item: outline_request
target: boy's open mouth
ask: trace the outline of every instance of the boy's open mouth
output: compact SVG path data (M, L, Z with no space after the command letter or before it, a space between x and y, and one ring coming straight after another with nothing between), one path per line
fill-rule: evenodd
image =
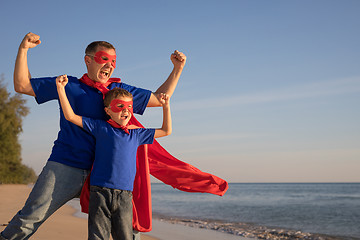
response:
M127 120L126 119L130 116L126 115L121 115L121 119Z

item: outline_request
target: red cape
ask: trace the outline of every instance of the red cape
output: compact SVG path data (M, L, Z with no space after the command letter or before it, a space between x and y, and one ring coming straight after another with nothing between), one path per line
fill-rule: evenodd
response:
M169 153L155 140L153 144L139 146L137 153L137 170L134 183L133 196L133 228L138 231L143 232L149 232L152 228L152 216L151 193L150 174L164 183L182 191L191 192L198 192L215 194L220 196L224 195L228 188L228 183L224 180L211 174L203 172L191 165L177 159ZM85 183L80 198L80 202L83 213L88 213L89 201L89 176ZM144 128L133 115L129 124Z

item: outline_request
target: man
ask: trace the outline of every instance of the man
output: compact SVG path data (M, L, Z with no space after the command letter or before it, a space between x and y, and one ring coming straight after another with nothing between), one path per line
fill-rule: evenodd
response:
M92 137L76 126L66 122L61 112L60 129L58 137L54 144L51 155L32 190L22 210L17 213L2 233L0 237L7 239L29 239L44 221L69 200L79 196L84 182L91 168L94 155L94 145L95 141ZM162 106L157 96L160 92L172 96L186 62L186 57L183 53L176 51L170 56L174 67L168 78L158 89L155 93L128 85L120 82L119 78L113 83L108 82L116 66L116 50L110 43L102 42L88 46L84 60L87 67L87 73L81 78L79 82L68 87L69 100L77 113L88 117L99 118L104 118L101 89L119 87L126 89L134 95L134 113L143 114L146 107ZM33 33L28 33L21 42L17 55L14 72L14 87L16 92L36 97L36 101L40 104L57 98L55 78L48 78L32 79L28 68L27 59L28 50L35 47L41 43L40 36ZM90 83L98 85L89 86Z

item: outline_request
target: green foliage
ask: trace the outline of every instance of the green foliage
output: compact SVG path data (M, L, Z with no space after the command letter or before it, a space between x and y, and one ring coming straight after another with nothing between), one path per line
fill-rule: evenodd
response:
M0 77L0 183L19 183L24 184L36 181L36 175L34 171L21 163L21 146L19 143L18 137L22 130L22 119L29 113L29 109L25 106L26 100L23 99L20 94L16 94L13 96L8 92L4 83L4 78L2 74Z

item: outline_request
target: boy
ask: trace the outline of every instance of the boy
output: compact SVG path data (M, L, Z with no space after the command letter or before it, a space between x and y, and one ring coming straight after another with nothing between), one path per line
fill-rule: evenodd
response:
M65 89L68 79L66 75L61 75L56 80L56 84L60 102L65 118L69 121L77 125L92 134L96 137L95 158L90 179L90 194L89 217L88 225L89 229L89 239L109 239L110 231L114 240L119 239L131 240L133 231L132 222L132 194L133 186L136 170L136 157L137 147L144 144L152 144L155 138L166 136L171 134L172 128L169 98L166 94L161 94L161 102L163 109L163 123L161 129L149 129L139 128L128 124L133 114L132 107L132 95L128 91L118 88L113 89L106 94L104 98L104 110L110 118L107 122L80 116L74 113L66 95Z

